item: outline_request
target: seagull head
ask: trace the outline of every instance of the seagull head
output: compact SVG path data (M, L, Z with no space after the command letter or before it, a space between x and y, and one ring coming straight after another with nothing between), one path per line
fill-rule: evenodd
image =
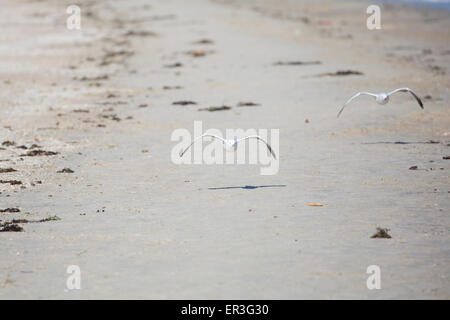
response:
M237 149L237 139L225 139L223 143L226 150L232 150L236 151Z
M382 93L377 94L376 98L376 102L379 104L383 105L389 102L389 95L386 93L382 92Z

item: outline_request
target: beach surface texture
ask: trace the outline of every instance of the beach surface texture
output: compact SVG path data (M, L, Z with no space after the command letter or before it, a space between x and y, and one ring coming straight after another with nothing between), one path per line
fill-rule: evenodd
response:
M126 1L82 1L80 30L67 28L71 1L27 1L3 0L0 12L0 249L0 299L37 299L125 298L148 299L450 299L450 12L433 8L381 2L381 29L367 29L367 1L216 0ZM194 122L201 121L203 133L212 128L224 134L229 129L279 130L279 141L268 141L277 152L278 171L271 175L261 175L262 164L176 164L172 132L184 128L194 136ZM350 103L338 119L337 111L358 91L385 92L401 87L411 88L425 104L423 111L409 92L392 95L389 104L379 106L372 97L362 96ZM380 290L367 284L373 270L380 270Z

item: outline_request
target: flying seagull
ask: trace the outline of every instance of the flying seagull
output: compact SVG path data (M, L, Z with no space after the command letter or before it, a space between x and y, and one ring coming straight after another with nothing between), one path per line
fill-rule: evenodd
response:
M234 148L235 151L237 148L237 144L241 141L249 139L256 139L263 142L267 147L271 154L277 160L276 156L271 147L265 140L260 137L256 135L254 135L248 136L240 139L234 138L236 139L223 139L223 138L216 135L206 133L194 139L194 141L184 150L180 153L180 157L182 157L185 153L197 140L201 139L206 136L221 140L225 148L229 149L230 148Z
M417 101L422 109L424 108L423 105L422 101L420 99L411 89L407 88L399 88L387 93L383 92L376 94L368 92L359 92L350 98L344 105L339 112L337 116L338 118L346 106L348 104L353 100L361 95L369 95L375 97L376 102L381 105L383 105L389 102L389 96L392 94L399 92L410 92L414 97Z

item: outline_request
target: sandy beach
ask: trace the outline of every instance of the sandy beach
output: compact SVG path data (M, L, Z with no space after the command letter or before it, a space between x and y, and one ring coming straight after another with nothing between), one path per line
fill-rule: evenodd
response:
M381 30L368 30L366 9L371 3L363 1L223 0L81 1L81 29L69 30L66 25L68 1L4 0L0 14L0 173L0 232L0 299L450 299L450 11L403 4L381 3ZM273 175L260 175L260 165L238 165L174 164L172 133L180 127L194 133L194 121L201 121L204 129L279 129L278 172ZM340 118L335 117L343 103L358 91L383 92L400 87L413 88L425 105L423 111L409 93L394 94L387 105L381 106L369 97L361 97L347 106ZM382 288L369 291L367 267L380 266ZM81 273L81 289L68 288L68 266L78 266ZM391 238L372 238L378 228L386 229ZM208 107L232 107L212 112ZM196 104L176 105L187 100ZM252 106L238 106L245 101Z

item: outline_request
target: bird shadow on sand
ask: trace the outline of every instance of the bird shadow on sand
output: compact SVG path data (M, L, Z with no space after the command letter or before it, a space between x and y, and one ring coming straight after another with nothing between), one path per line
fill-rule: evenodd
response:
M247 190L261 188L275 188L286 187L286 185L267 185L253 186L248 185L244 186L235 186L223 187L219 187L207 188L210 190L218 190L235 189L245 189Z
M391 142L387 141L373 142L364 142L361 144L397 144L401 145L412 144L437 144L441 143L438 141L431 140L427 141L414 141L416 142L410 141L399 141Z

